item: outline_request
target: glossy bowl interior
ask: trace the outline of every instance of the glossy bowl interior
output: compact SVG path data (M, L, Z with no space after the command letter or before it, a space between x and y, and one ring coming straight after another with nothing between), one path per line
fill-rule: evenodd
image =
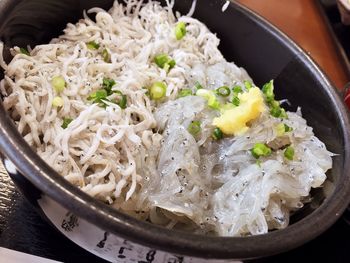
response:
M41 192L46 194L79 216L112 233L144 245L179 254L209 258L233 258L238 259L262 257L291 249L304 243L320 234L335 222L347 206L350 196L350 170L349 143L350 133L349 116L341 100L333 86L309 57L289 39L268 23L247 9L236 3L231 3L225 12L220 11L225 1L217 0L203 0L198 2L194 16L204 22L221 40L220 49L228 61L232 61L245 68L259 86L273 78L277 86L277 98L288 98L291 104L290 110L296 110L297 106L301 106L303 114L319 138L325 142L329 150L338 154L334 158L334 167L328 174L328 180L323 188L312 191L313 200L291 218L291 225L285 229L258 236L237 238L219 237L207 237L169 230L131 218L90 197L68 183L41 160L25 142L1 105L0 110L0 148L2 153L13 162L24 177ZM113 1L107 0L94 1L52 0L1 0L0 5L0 38L6 44L5 55L6 59L11 60L7 49L15 45L23 46L47 43L53 37L59 35L67 22L75 22L81 17L83 9L98 6L109 8ZM191 6L192 0L176 1L175 9L186 15Z

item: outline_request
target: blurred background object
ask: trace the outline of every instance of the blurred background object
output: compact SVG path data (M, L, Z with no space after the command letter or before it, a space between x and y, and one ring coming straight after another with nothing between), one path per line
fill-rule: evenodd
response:
M339 89L342 89L346 83L350 81L350 68L347 56L345 55L344 48L341 44L343 40L338 40L338 31L342 39L346 37L347 48L350 52L350 42L349 41L350 35L349 28L346 28L342 23L339 27L340 17L337 8L336 0L266 0L262 1L250 0L236 0L250 8L265 18L286 34L306 51L320 66Z
M350 25L350 1L348 0L337 0L338 7L341 15L342 22L346 25Z

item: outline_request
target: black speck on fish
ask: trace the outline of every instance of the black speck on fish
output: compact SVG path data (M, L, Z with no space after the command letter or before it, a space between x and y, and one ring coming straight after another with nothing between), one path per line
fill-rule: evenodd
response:
M274 217L274 219L276 219L279 223L283 223L285 221L284 217L276 217L278 216Z

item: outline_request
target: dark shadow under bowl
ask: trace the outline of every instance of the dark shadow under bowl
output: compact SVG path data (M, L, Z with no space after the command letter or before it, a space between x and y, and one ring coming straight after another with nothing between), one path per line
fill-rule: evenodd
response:
M313 128L315 133L326 145L329 150L339 155L334 157L334 167L328 174L328 180L324 187L313 191L313 201L292 217L292 224L284 230L273 231L265 235L238 238L218 237L207 237L169 230L129 217L90 197L67 182L40 159L21 137L12 121L1 105L0 110L0 151L15 164L20 172L33 186L76 214L105 230L132 241L151 247L180 254L208 258L233 258L238 259L262 257L294 248L314 238L333 224L340 216L348 204L350 197L350 170L349 143L350 133L349 116L337 92L327 78L307 55L290 40L275 28L252 12L236 3L232 3L225 12L220 11L225 1L214 0L198 1L194 16L204 22L221 40L220 48L228 61L232 61L245 68L259 86L273 78L277 88L277 98L287 98L291 103L290 110L295 110L297 106L301 106L304 117ZM8 48L17 45L22 46L46 43L53 37L59 35L67 22L75 22L82 16L82 10L93 6L110 7L113 1L33 0L2 0L0 4L0 37ZM176 1L175 9L185 14L190 8L192 1ZM27 196L32 195L21 186ZM5 56L10 60L7 48Z

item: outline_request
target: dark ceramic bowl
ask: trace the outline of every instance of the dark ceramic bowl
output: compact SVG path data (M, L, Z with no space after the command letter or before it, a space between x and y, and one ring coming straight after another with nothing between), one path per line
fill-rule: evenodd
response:
M41 159L35 153L23 140L4 108L0 105L0 151L18 168L19 172L6 166L19 187L34 202L42 195L48 196L80 217L113 234L146 246L179 254L207 258L243 259L261 257L292 249L314 238L332 225L341 215L350 200L350 148L349 137L350 133L349 116L336 90L315 63L294 43L270 24L249 10L236 3L231 3L225 12L220 11L225 1L213 0L198 1L194 16L207 24L210 29L217 34L222 41L220 47L227 60L235 62L246 69L258 85L274 78L277 88L277 97L288 98L292 105L289 110L294 110L301 105L304 116L319 138L326 143L328 149L338 155L334 157L334 167L328 174L328 180L324 187L312 192L313 200L291 218L291 225L284 229L257 236L236 238L222 237L208 237L169 230L131 218L94 199L68 183ZM32 45L46 43L53 37L59 35L66 22L76 22L81 16L82 10L93 6L110 7L113 1L33 0L1 0L0 5L0 37L5 42L6 47ZM185 14L190 8L192 0L176 1L175 9Z

